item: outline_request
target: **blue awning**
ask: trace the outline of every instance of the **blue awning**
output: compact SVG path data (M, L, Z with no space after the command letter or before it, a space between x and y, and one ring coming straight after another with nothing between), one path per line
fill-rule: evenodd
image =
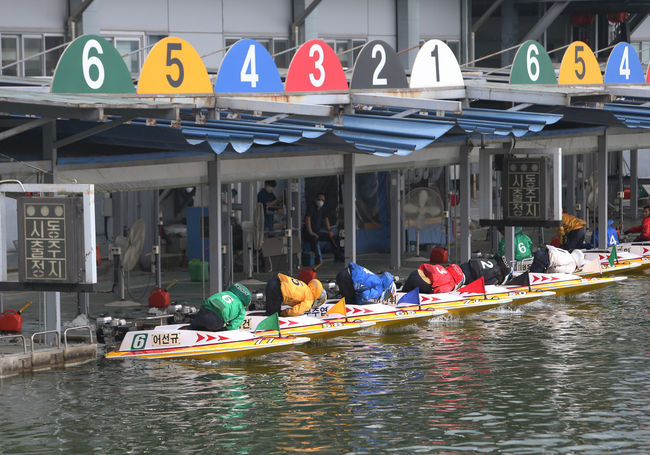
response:
M347 114L343 116L343 125L327 124L332 129L334 134L348 142L353 144L356 148L379 156L406 155L427 146L454 127L454 122L442 120L425 120L405 118L386 117L377 115Z
M381 156L406 155L427 146L445 134L464 133L473 133L502 136L513 135L517 137L542 131L546 126L557 122L562 118L562 114L554 114L475 108L465 108L461 114L448 113L443 117L437 116L435 112L423 111L403 117L394 117L394 115L405 111L405 108L390 108L371 109L363 114L348 114L343 117L343 125L328 124L332 129L334 134L353 144L358 149Z
M606 103L604 106L605 110L609 111L628 128L650 128L650 107L632 104L614 103Z

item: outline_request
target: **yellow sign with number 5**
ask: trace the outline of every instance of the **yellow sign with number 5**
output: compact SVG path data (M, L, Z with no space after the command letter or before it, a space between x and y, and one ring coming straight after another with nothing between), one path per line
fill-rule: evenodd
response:
M177 37L169 37L160 41L153 47L143 65L136 93L145 94L212 93L213 88L205 66L196 50L186 41Z
M587 44L580 41L576 41L571 44L565 52L561 63L558 84L565 85L603 84L603 77L597 60L593 52Z

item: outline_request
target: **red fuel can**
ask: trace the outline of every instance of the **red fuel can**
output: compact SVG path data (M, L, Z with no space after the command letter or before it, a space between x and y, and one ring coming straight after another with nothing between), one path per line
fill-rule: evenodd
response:
M168 307L170 303L170 295L168 291L162 288L156 287L151 290L150 295L148 301L149 307L164 308Z
M430 263L437 264L448 263L448 251L443 247L439 246L435 247L431 250L430 257Z
M0 331L7 332L20 332L22 329L22 317L19 311L12 310L5 310L0 316Z

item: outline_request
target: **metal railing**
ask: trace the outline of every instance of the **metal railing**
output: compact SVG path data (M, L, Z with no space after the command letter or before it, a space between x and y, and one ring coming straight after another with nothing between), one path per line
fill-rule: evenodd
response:
M89 344L92 344L93 342L92 328L88 325L84 325L86 326L80 326L70 327L66 329L65 328L63 339L64 337L64 349L66 350L68 349L67 336L68 332L74 330L86 330L87 328L89 335Z
M26 354L27 352L26 340L24 336L22 335L2 335L1 337L0 335L0 339L13 339L18 338L22 339L23 349L24 352L22 353Z
M57 330L49 330L47 331L35 332L31 337L31 350L33 354L33 351L34 353L35 337L41 335L45 336L45 340L48 340L47 339L46 335L50 334L54 334L56 335L55 340L56 338L56 347L60 347L60 332Z

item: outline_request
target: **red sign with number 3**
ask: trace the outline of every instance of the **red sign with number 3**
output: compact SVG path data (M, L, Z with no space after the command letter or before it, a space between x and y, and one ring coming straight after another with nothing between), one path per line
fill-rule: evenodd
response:
M333 49L322 40L310 40L301 46L292 60L287 74L285 88L285 92L308 91L323 91L348 90L348 84L341 64Z

